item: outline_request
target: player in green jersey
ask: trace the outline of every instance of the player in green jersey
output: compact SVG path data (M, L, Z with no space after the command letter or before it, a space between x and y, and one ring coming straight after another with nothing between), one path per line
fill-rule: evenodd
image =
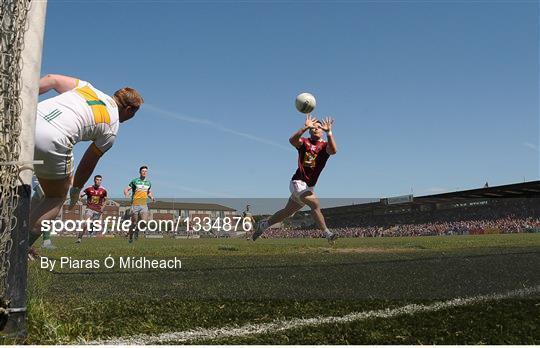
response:
M145 221L148 219L149 211L147 203L149 197L153 203L155 199L151 191L151 183L147 178L148 170L148 166L141 166L139 170L140 176L132 180L124 190L124 195L129 198L129 193L131 190L131 197L132 201L131 210L131 217L132 225L129 234L129 243L133 243L133 236L135 233L135 239L138 239L138 230L137 225L139 221Z

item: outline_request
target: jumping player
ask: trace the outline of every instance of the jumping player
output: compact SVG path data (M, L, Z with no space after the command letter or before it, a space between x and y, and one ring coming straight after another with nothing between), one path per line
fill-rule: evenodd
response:
M80 197L81 198L86 196L87 198L85 214L85 220L96 220L100 219L104 209L106 202L107 196L107 192L105 188L101 186L102 182L102 176L97 174L94 178L94 185L90 186L84 190ZM85 230L82 230L78 235L76 243L81 243Z
M133 236L135 233L135 239L138 239L138 232L137 224L139 220L146 221L148 218L149 210L147 204L147 199L150 198L152 202L156 202L151 189L151 183L147 178L148 170L148 166L141 166L139 170L139 177L132 180L124 190L124 195L129 198L129 192L131 191L132 206L131 207L131 217L132 227L129 233L129 243L133 243Z
M100 91L87 82L72 77L49 74L39 80L39 95L53 89L60 95L43 101L38 104L36 123L34 159L43 160L44 164L35 166L35 174L44 193L44 199L31 207L30 218L31 231L29 241L30 247L41 235L41 221L46 219L50 220L56 218L69 191L71 201L70 204L72 208L80 197L81 188L91 175L101 156L113 146L120 123L132 119L144 100L136 90L126 87L119 90L111 97ZM84 154L73 177L73 146L82 141L92 141Z
M329 157L337 153L337 147L332 132L332 127L334 120L328 117L321 122L312 117L308 113L304 126L292 135L289 140L290 144L296 148L298 152L298 169L292 178L289 186L291 194L286 207L272 215L268 220L264 220L259 223L255 232L252 237L254 241L258 239L268 227L280 222L292 215L307 204L311 209L311 214L317 225L324 233L329 243L333 243L338 236L337 234L330 231L327 227L320 208L320 204L318 199L314 192L314 188L319 176L324 168ZM309 129L310 138L303 138L302 135ZM322 140L323 130L327 136L327 141Z

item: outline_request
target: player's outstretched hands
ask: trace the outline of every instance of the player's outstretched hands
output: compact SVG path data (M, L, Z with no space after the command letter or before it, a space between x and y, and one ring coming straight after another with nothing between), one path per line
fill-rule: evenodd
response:
M71 187L69 193L70 198L70 202L68 208L69 209L71 210L76 204L79 201L81 189L76 187Z
M314 128L317 121L317 119L316 118L311 116L312 115L308 113L306 116L305 127L306 127L310 129Z
M321 129L327 133L331 131L333 123L334 123L334 119L330 117L327 117L322 120L322 122Z

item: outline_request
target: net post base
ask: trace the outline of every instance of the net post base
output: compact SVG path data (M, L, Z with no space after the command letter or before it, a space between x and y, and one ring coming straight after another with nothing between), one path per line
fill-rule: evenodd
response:
M17 192L19 196L19 201L14 213L17 220L17 225L11 232L12 245L11 252L9 256L10 264L9 271L7 275L7 283L9 284L7 296L10 302L9 308L25 308L27 300L27 274L28 254L29 220L31 189L31 185L22 185L17 187ZM17 339L25 339L27 336L27 310L17 311L10 313L8 320L1 334Z

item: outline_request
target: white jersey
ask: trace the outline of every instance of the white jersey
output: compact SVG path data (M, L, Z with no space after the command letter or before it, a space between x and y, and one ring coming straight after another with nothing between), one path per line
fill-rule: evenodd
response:
M118 107L115 101L110 97L94 87L88 82L77 80L77 84L75 88L52 98L43 101L38 104L38 121L44 121L52 126L66 138L64 140L73 145L81 141L93 141L99 150L103 153L112 147L116 137L119 127L119 122Z

